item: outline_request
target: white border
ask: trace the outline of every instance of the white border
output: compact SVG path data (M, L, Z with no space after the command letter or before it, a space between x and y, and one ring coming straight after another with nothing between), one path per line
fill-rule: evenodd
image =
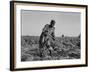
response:
M84 8L80 8L70 7L72 8L68 7L63 7L65 6L61 7L62 6L58 7L55 7L51 6L53 7L43 6L34 6L30 5L32 6L28 5L29 6L25 5L20 5L22 4L18 5L17 3L16 8L16 15L15 13L16 17L16 20L15 18L16 22L16 54L15 52L16 56L15 60L16 59L15 61L16 65L15 67L18 68L27 68L38 67L53 66L62 66L66 65L64 66L69 65L74 65L81 64L85 64L85 9ZM35 10L50 11L57 11L72 12L80 12L81 14L81 59L66 60L59 60L45 61L37 61L25 62L21 62L21 21L20 17L21 19L20 13L21 9L28 10Z

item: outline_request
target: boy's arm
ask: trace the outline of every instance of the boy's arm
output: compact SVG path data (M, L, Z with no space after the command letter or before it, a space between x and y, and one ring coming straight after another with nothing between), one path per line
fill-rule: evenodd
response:
M55 29L54 27L52 34L51 34L54 41L55 39Z

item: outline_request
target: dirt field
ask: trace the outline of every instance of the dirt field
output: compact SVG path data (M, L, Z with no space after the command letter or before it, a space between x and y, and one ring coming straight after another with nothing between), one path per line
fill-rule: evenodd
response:
M21 39L21 61L31 61L46 60L54 60L69 59L79 59L80 57L80 52L81 54L80 49L81 51L80 47L81 49L80 44L80 37L79 36L75 37L56 37L56 50L53 50L52 52L52 56L48 55L44 56L45 57L40 57L39 46L39 36L22 36ZM45 51L46 53L49 51Z

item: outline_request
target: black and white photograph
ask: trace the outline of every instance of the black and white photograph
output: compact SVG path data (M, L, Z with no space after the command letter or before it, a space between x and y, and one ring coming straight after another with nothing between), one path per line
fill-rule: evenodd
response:
M87 5L82 5L66 4L50 3L32 2L15 1L11 1L10 6L10 69L11 71L16 70L27 70L40 69L59 68L78 67L87 66L87 44Z
M21 34L21 61L31 61L48 60L54 60L71 59L79 59L81 55L81 29L80 25L81 27L81 21L80 23L81 17L80 18L81 13L79 12L57 12L51 11L53 12L49 11L36 11L32 10L34 11L26 10L21 10L21 27L22 25L21 29L22 33Z

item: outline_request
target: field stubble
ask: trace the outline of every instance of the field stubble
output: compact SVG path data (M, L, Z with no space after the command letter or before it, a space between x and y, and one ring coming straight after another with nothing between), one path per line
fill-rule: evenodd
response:
M55 50L53 50L51 54L53 55L49 56L51 55L48 55L48 53L47 49L46 51L44 51L47 55L43 56L45 57L40 57L39 46L39 37L37 36L22 36L21 39L21 61L33 61L48 60L54 60L69 59L79 59L80 57L80 52L81 54L80 49L81 51L80 46L80 37L62 37L64 38L60 37L56 37L56 42L55 45L56 43Z

